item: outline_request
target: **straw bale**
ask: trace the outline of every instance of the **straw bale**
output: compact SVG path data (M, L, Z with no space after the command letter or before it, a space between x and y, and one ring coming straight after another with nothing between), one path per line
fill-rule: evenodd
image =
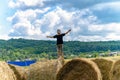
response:
M115 61L112 67L110 74L111 80L120 80L120 60L116 60L118 61Z
M59 71L57 75L57 79L55 80L102 80L101 74L99 68L98 70L98 66L92 61L88 59L82 59L84 58L80 59L74 59L65 64Z
M93 61L96 63L100 70L102 75L102 80L110 80L110 71L112 67L113 63L113 61L109 59L97 58L92 60Z
M11 70L13 69L10 69L9 65L5 62L0 61L0 80L17 80L15 75L13 71Z
M28 76L28 80L56 80L56 75L59 70L62 66L61 62L58 60L57 61L53 60L47 60L49 61L42 62L38 62L34 64L33 64L29 67L28 74L29 72Z
M9 65L10 67L14 72L15 76L16 76L17 80L27 80L27 68L14 65Z

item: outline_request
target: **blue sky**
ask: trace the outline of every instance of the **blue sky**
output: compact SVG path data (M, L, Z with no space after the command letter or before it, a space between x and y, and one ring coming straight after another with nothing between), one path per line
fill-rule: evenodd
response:
M20 38L32 39L43 40L51 40L46 38L47 35L55 35L57 29L61 29L63 33L64 32L71 28L72 30L72 32L70 34L66 35L65 40L70 40L89 41L101 41L116 40L120 40L120 0L1 0L0 5L0 17L1 15L0 22L0 39Z

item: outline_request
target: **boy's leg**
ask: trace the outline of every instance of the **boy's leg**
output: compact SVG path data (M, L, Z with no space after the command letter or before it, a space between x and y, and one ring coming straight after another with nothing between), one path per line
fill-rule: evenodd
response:
M63 45L62 44L58 44L57 47L58 55L58 59L61 63L63 66L64 62L64 55L62 49L63 51Z
M62 44L58 44L57 46L58 58L60 57L64 57L63 53L62 49L63 51L62 47L63 49L63 45Z

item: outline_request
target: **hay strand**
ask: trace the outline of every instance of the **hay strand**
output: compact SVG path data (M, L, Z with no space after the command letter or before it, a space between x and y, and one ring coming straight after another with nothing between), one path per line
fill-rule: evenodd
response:
M9 65L5 62L0 61L0 80L17 80L15 75L13 71L10 69Z
M14 65L9 65L10 67L13 71L17 79L18 80L27 80L27 68L22 67Z
M113 61L109 59L98 58L96 59L91 60L94 61L96 63L100 70L102 75L102 80L110 80L110 71L112 67L113 63Z
M28 80L56 80L56 75L59 70L62 66L61 62L57 61L59 60L55 61L49 60L48 61L42 62L38 62L30 66L29 71L28 69L29 73L28 76Z
M101 80L102 78L101 79L101 75L100 71L95 63L87 59L76 59L72 60L65 64L60 70L57 75L57 79L55 80Z
M115 61L112 67L110 74L111 80L120 80L120 60L116 60L118 61Z

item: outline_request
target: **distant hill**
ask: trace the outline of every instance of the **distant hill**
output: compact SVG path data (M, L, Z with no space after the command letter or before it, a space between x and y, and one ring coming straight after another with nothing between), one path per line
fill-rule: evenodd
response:
M8 40L0 40L0 59L3 60L15 60L19 59L19 60L31 58L31 59L34 58L32 59L39 58L55 58L57 57L56 50L56 42L54 41L39 40L35 40L19 39L12 39ZM120 41L104 41L92 42L88 42L72 41L66 41L68 42L64 42L64 54L68 56L71 55L78 55L82 53L93 52L98 52L111 50L109 51L119 51L120 49Z

